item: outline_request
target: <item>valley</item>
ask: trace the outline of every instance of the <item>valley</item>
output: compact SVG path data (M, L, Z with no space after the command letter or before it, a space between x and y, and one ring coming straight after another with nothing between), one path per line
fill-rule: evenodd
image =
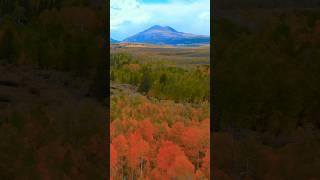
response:
M205 180L210 179L210 124L209 81L210 77L209 60L209 46L195 47L181 47L144 44L120 44L111 45L111 68L110 75L111 79L110 86L111 95L110 120L110 134L111 142L110 146L111 160L111 179L118 179L128 178L133 179L168 179L172 178Z

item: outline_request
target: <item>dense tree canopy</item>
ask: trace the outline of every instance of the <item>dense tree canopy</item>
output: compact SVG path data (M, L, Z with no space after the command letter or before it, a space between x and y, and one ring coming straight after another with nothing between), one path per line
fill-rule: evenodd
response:
M111 157L114 163L117 156L119 165L111 171L113 179L129 178L158 179L176 179L180 180L191 179L209 179L210 175L210 151L209 132L210 122L208 118L209 114L206 110L209 106L197 107L188 107L188 105L176 104L172 102L153 102L142 96L133 97L127 96L116 96L112 98L111 115L111 144L117 153L116 157ZM202 114L204 118L199 117L198 113ZM170 122L170 127L167 122Z

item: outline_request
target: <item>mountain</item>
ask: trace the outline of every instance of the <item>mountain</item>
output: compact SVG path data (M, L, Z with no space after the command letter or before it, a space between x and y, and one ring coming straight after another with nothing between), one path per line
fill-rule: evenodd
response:
M110 38L110 43L118 43L121 42L112 38Z
M179 32L172 28L168 26L163 27L158 25L155 25L150 28L135 35L129 37L123 40L122 42L143 43L157 44L176 45L183 45L204 44L209 44L210 42L210 36L198 35L187 33Z

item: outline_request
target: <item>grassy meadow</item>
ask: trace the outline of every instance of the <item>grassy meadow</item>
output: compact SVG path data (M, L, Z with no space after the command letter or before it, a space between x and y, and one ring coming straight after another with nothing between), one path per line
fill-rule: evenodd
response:
M164 45L160 46L161 45L143 44L114 44L111 48L111 52L125 52L129 53L134 56L138 56L141 62L142 61L147 58L147 61L160 60L165 61L173 63L177 65L184 65L197 64L210 65L209 53L210 49L209 45L207 46L186 47L168 46Z

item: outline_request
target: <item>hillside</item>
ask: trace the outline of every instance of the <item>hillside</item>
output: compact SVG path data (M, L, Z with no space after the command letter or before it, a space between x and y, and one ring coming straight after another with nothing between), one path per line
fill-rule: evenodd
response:
M319 152L320 147L319 104L319 70L320 65L318 52L320 12L302 10L288 11L284 12L267 10L257 10L242 14L235 12L225 13L220 17L215 16L215 46L213 72L214 84L211 88L214 93L213 102L215 120L212 126L216 131L213 137L215 152L213 156L215 162L214 179L319 179ZM256 21L248 21L249 18Z
M116 43L121 42L112 38L110 38L110 43Z
M189 33L179 32L176 30L168 26L163 27L158 25L155 25L148 29L139 33L129 37L123 40L122 42L144 43L156 44L173 45L180 45L201 44L209 44L210 42L210 37L208 36L191 34Z
M1 76L0 81L0 166L2 179L17 179L29 177L32 179L44 179L49 176L56 180L62 177L91 179L93 177L99 177L96 179L105 179L107 175L104 170L106 164L105 147L105 135L106 129L100 125L106 123L105 116L106 111L104 106L94 98L90 97L87 93L89 89L89 81L81 78L75 78L65 73L52 70L43 70L13 65L8 65L0 64L0 70ZM79 169L75 172L73 169ZM60 167L64 168L63 172Z

